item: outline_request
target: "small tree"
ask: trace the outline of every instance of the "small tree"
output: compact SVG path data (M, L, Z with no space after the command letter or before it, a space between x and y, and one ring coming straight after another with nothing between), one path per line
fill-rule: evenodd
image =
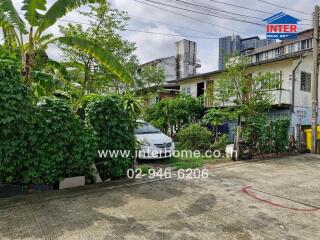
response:
M161 101L147 109L145 116L145 119L153 124L159 128L167 134L169 134L170 129L172 136L174 132L179 132L180 129L189 124L198 122L202 116L203 112L203 107L200 101L197 99L187 95L181 95L174 99L165 99Z
M218 127L226 121L230 119L234 118L230 112L225 109L217 108L210 108L212 109L208 110L203 119L204 123L212 125L214 129L214 138L215 136L214 142L216 142L218 138Z
M279 80L273 78L270 73L252 75L248 69L249 62L249 58L244 56L236 56L228 60L226 66L226 70L221 79L217 81L214 88L215 102L216 106L224 107L231 113L230 117L237 116L238 120L236 142L235 140L237 155L239 157L239 143L241 131L241 120L245 121L247 117L256 115L265 111L270 108L273 100L271 91L277 89L280 84Z
M142 69L139 77L139 81L137 81L138 88L139 87L150 87L155 86L159 88L161 88L163 85L165 78L165 72L163 68L158 66L147 66Z

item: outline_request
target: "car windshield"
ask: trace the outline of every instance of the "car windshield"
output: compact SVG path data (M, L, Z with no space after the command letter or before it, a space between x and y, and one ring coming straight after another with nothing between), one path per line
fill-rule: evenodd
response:
M138 127L134 130L135 134L143 134L160 133L160 130L154 127L150 124L145 122L138 122Z

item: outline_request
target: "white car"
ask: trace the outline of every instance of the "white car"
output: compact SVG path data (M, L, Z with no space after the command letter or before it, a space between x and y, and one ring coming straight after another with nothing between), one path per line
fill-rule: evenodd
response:
M171 157L175 149L175 145L172 139L161 132L161 131L150 124L142 120L137 120L138 125L134 132L135 132L135 136L138 142L139 142L140 148L138 152L138 159L162 159Z

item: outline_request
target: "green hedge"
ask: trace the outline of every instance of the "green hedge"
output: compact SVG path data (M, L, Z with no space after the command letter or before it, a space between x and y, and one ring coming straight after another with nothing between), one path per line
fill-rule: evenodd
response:
M57 182L59 178L77 176L83 175L90 176L90 167L94 161L96 150L95 141L91 132L88 130L77 116L71 112L70 107L65 100L45 98L38 103L34 110L33 116L32 143L32 147L29 151L30 155L28 159L24 164L24 168L22 182L25 183L52 183Z
M21 84L20 72L18 64L14 61L10 59L0 59L0 181L7 182L12 182L19 181L17 174L21 172L23 168L22 164L26 159L30 147L29 144L29 134L31 123L32 102L30 98L28 89Z
M86 128L84 123L74 114L71 112L70 107L66 101L54 99L44 99L35 106L32 104L32 100L30 92L21 82L21 75L18 64L12 59L0 59L0 182L11 182L27 184L38 183L55 183L61 178L82 175L90 175L90 167L93 162L96 155L96 145L92 130Z
M252 116L248 121L244 127L243 131L244 137L247 141L252 143L257 149L261 153L276 153L288 151L287 150L289 138L288 133L290 125L290 120L277 120L269 121L266 115L260 115L258 116Z
M124 108L125 103L123 97L116 95L111 95L95 99L89 103L86 109L86 122L94 131L98 144L98 150L118 150L120 151L125 150L131 151L132 155L135 148L134 122L130 116L131 116ZM125 175L128 168L132 163L132 157L123 157L119 156L117 157L97 158L98 168L99 172L103 179L110 178L116 178Z

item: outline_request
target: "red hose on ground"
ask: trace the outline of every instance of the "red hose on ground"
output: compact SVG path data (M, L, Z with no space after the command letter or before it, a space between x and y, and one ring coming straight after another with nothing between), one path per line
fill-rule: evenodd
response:
M302 211L307 212L316 211L320 210L320 208L302 209L297 208L293 208L289 207L274 203L273 202L262 198L255 195L249 191L251 189L252 191L252 187L248 186L250 187L245 187L241 189L242 192L251 197L258 200L266 203L276 207L287 209L295 211Z

